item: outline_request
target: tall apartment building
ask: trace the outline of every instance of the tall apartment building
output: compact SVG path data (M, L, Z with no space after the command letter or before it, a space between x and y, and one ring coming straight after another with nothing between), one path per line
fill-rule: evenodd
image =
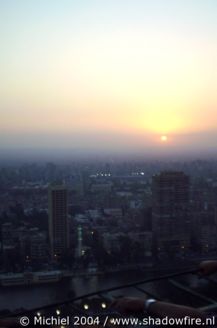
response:
M49 232L51 252L52 257L60 256L64 255L64 254L69 247L69 242L68 219L68 209L67 194L67 190L65 186L61 185L51 185L49 188Z
M190 233L189 210L189 177L182 172L166 171L152 177L152 183L153 205L152 212L152 223L154 246L154 250L159 253L164 252L168 254L181 251L182 252L188 249L190 245Z

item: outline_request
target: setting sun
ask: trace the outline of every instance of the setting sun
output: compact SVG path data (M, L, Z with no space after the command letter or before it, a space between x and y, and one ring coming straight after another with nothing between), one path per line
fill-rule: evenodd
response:
M217 124L217 100L216 93L217 71L217 47L216 0L202 1L177 1L165 0L163 6L161 0L147 1L139 0L127 1L58 1L48 0L39 2L33 1L0 1L0 29L3 34L0 56L0 81L1 85L0 100L0 153L8 148L13 155L15 149L21 154L21 149L31 149L34 153L38 151L69 149L70 154L76 152L84 154L124 154L135 153L142 154L146 151L157 155L178 151L185 153L193 150L201 153L202 149L207 153L216 148Z
M168 139L168 137L164 135L162 137L161 135L161 140L162 142L166 142Z

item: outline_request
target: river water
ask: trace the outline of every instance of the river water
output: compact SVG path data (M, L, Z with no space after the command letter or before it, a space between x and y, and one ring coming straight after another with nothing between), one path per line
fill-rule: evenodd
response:
M56 283L27 286L5 287L0 287L0 310L4 310L6 309L14 311L22 308L26 309L30 309L43 306L54 303L62 302L68 299L105 289L125 284L143 280L166 274L165 270L156 272L138 271L118 272L95 276L78 277L66 280ZM174 285L170 280L161 280L156 282L150 283L144 285L145 290L150 293L156 298L192 306L192 305L203 306L207 304L200 301L198 297L193 296ZM207 293L208 283L202 279L198 279L197 275L189 275L178 278L179 282L193 290L198 288L203 292ZM113 296L141 296L141 293L133 288L127 288L112 293ZM208 293L216 298L216 292L212 285Z
M92 292L131 282L145 279L151 277L150 273L138 272L132 272L111 273L113 274L74 278L55 283L40 285L24 286L2 287L0 289L0 310L8 309L13 310L23 308L29 309L46 305L47 304L64 301L64 300ZM129 289L128 294L135 294L135 291ZM122 295L120 291L115 294L118 295Z

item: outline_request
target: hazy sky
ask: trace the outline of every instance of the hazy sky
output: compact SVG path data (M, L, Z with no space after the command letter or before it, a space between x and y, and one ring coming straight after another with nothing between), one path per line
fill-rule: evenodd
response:
M0 0L0 32L1 40L0 65L0 149L28 148L35 149L76 148L85 151L94 151L104 149L108 151L155 150L160 153L175 150L180 151L193 149L199 151L217 149L217 85L217 0L86 0ZM168 135L168 141L164 143L160 142L160 135Z

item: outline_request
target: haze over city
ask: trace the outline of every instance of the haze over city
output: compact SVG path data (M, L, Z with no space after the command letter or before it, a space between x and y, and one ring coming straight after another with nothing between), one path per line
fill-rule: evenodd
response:
M195 326L216 327L217 307L217 157L217 0L36 0L0 0L0 33L1 41L0 64L0 315L0 327L35 326L65 327L90 326L107 328L122 326ZM145 321L158 319L162 321Z
M45 0L34 1L24 0L0 1L1 18L0 25L2 49L0 56L0 81L1 85L0 104L0 152L4 157L37 155L46 156L53 154L60 157L72 154L79 156L101 154L128 154L147 155L152 157L181 156L214 156L217 149L215 141L217 136L217 44L216 1L212 0L202 1L198 0L184 1L161 0L147 1L138 0L130 1L73 1L65 0L61 1Z

